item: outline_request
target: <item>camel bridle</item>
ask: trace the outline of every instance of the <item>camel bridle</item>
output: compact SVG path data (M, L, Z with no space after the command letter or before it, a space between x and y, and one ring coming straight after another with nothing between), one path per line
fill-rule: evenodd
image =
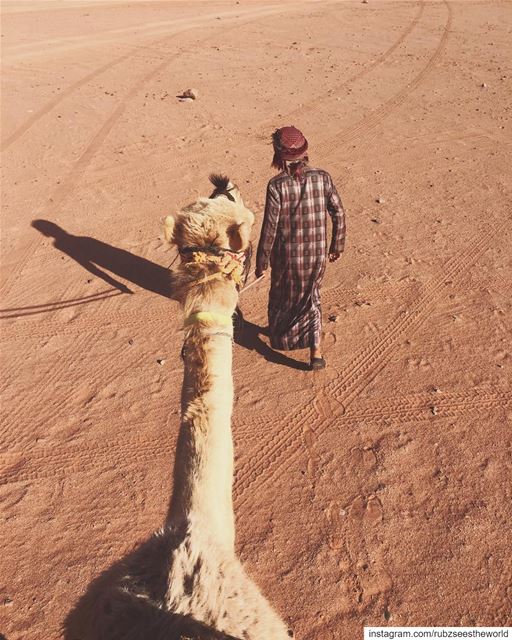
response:
M213 265L218 266L218 270L200 279L190 283L190 287L205 283L211 280L224 278L233 281L238 290L244 284L244 278L248 271L248 267L246 263L252 252L250 247L246 250L236 251L226 248L213 245L205 246L192 246L184 247L179 250L181 261L185 268L196 264Z

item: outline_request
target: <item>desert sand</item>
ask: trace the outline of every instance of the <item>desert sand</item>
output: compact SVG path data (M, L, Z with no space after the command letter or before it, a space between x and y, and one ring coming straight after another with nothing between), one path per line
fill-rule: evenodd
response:
M327 370L315 374L302 369L307 353L273 354L265 336L268 277L240 295L247 331L234 347L236 487L237 551L251 574L300 640L356 640L365 625L512 625L512 565L509 536L512 513L512 359L511 116L512 2L491 0L416 1L177 1L5 0L2 11L2 360L0 630L8 640L80 639L64 627L89 585L163 524L170 496L182 377L180 308L169 297L168 268L176 256L163 239L161 218L210 191L207 176L213 170L230 175L257 216L253 241L257 242L271 160L270 134L276 127L294 124L310 139L310 162L331 172L347 210L347 247L342 259L328 268L322 292ZM186 88L197 88L198 99L181 103L176 97Z

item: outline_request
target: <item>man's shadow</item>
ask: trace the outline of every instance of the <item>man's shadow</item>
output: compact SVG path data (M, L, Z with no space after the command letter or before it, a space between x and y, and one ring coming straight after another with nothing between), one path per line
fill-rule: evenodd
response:
M31 226L47 237L55 238L52 246L71 257L90 273L106 282L123 293L133 293L126 285L116 279L108 273L104 269L142 288L166 297L172 297L171 277L169 269L122 249L110 245L94 238L83 236L76 236L68 233L56 224L47 220L37 219L32 221Z
M268 335L268 330L261 327L244 319L241 309L237 308L235 322L234 342L239 345L249 350L254 350L268 361L277 364L283 365L297 370L308 371L310 366L303 362L298 361L274 350L269 346L260 338L260 334L264 335Z

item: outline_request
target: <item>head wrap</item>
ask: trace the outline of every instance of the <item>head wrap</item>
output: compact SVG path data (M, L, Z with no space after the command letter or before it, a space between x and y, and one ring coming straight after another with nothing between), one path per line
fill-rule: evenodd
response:
M272 136L274 151L272 166L283 170L285 161L299 161L305 157L308 147L308 142L300 130L292 126L288 126L276 130Z

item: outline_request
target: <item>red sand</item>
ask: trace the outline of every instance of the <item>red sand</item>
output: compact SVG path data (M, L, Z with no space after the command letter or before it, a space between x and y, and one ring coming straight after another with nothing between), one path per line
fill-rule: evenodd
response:
M160 217L209 192L208 172L224 171L238 183L260 226L271 155L269 136L275 127L293 123L308 135L312 163L331 171L346 206L348 229L346 255L328 270L323 290L327 371L314 374L265 360L265 335L254 349L234 347L237 536L240 557L301 640L361 639L363 625L504 625L512 623L511 482L512 360L510 122L511 3L498 1L342 2L173 2L5 1L3 9L3 175L2 306L3 310L2 529L0 628L9 640L61 638L63 622L89 583L162 524L170 491L181 382L181 311L164 296L167 267L174 255L161 239ZM265 327L268 278L241 295L246 320ZM59 249L30 223L38 218L60 225ZM196 102L180 103L175 96L190 86L200 91Z

